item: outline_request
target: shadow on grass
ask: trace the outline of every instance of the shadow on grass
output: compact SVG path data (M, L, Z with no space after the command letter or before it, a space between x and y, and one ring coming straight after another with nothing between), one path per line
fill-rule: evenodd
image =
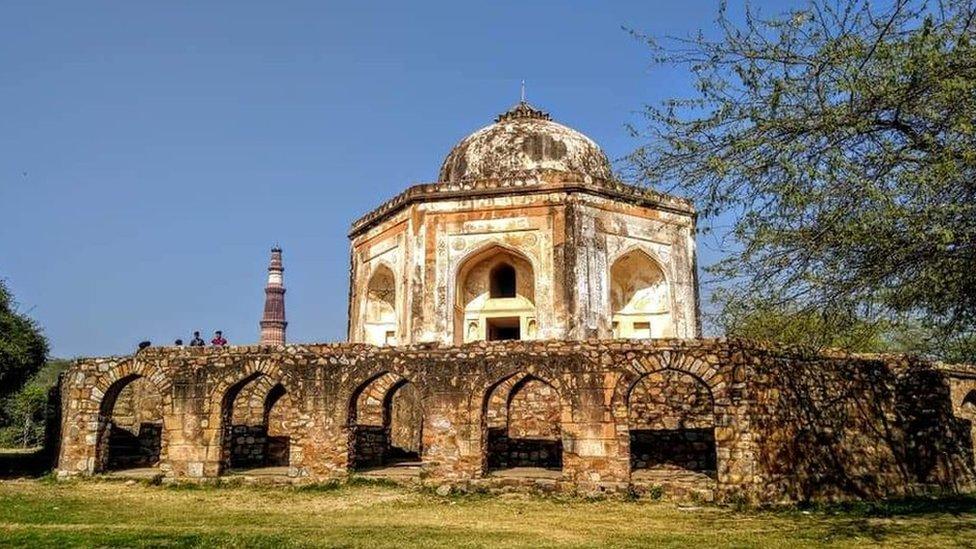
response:
M939 497L917 497L877 501L855 501L842 503L822 504L813 504L796 508L800 510L807 510L820 513L846 515L851 517L880 518L889 518L918 516L930 514L949 514L953 515L976 514L976 494L959 494Z
M23 477L34 478L45 476L52 471L51 455L43 448L25 449L0 449L0 479L23 478Z

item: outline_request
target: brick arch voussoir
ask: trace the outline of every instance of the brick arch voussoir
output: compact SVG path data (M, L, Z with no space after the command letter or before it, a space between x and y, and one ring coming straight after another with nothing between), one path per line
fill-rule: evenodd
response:
M345 403L344 417L346 426L354 423L358 405L357 401L361 395L367 391L373 384L378 382L385 385L383 392L386 396L390 389L399 384L408 383L414 386L419 392L422 407L428 402L428 393L426 384L421 383L416 374L398 365L383 365L385 366L368 370L366 374L351 376L343 385L339 392L339 402Z
M474 417L482 417L485 407L495 390L514 377L520 377L519 382L524 381L526 377L531 377L550 385L557 393L562 414L563 421L571 421L573 416L573 410L564 384L555 371L543 364L530 363L523 365L513 365L504 363L488 366L485 374L476 386L480 389L473 392L470 397L469 405L471 411L475 413Z
M689 375L705 386L712 398L713 406L718 409L729 404L725 374L717 367L695 357L668 351L634 359L622 372L616 383L611 401L611 411L618 420L627 420L628 403L631 390L643 378L654 373L667 370Z
M300 398L299 391L300 384L298 375L290 369L282 368L278 361L267 359L248 359L233 365L217 374L219 376L208 392L207 402L209 407L209 415L215 419L221 414L225 396L231 388L254 374L260 374L269 378L273 385L280 383L297 407L304 401Z
M119 363L97 378L92 394L95 398L95 410L100 410L103 402L117 383L127 378L143 378L149 381L159 393L165 407L172 407L172 379L155 364L138 361L133 358Z

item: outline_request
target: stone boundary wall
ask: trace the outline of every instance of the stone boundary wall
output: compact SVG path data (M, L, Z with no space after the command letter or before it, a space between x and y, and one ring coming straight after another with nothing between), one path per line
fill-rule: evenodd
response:
M228 407L247 382L263 377L283 387L292 406L282 427L289 433L289 475L297 481L319 481L347 475L354 455L356 402L370 384L388 373L413 385L421 397L423 480L435 484L483 483L488 467L488 431L497 419L487 413L492 391L516 376L533 376L555 389L561 442L561 487L585 492L633 490L629 400L632 388L643 379L640 392L656 395L673 376L653 374L669 370L698 380L711 396L715 455L714 489L717 499L762 502L885 497L925 492L970 490L975 484L972 422L955 399L961 385L976 380L975 367L956 366L951 369L903 356L864 356L816 353L737 340L703 339L696 340L528 341L482 342L460 346L377 347L361 344L339 344L205 348L149 348L134 356L80 359L61 377L62 423L58 471L61 476L99 473L106 420L122 387L140 377L154 384L162 398L163 413L160 469L170 478L209 478L225 472L227 423L234 421Z

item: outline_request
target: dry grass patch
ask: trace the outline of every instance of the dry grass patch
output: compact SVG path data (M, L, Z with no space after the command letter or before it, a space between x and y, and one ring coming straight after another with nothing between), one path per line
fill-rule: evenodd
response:
M0 483L0 545L121 546L204 546L309 547L313 546L378 547L424 546L429 547L539 547L562 546L584 547L709 546L773 547L889 545L894 546L976 546L976 500L963 498L951 501L778 512L741 511L711 506L689 508L666 502L594 501L474 496L443 498L419 491L371 484L309 489L285 487L176 487L89 481L62 482L20 481Z

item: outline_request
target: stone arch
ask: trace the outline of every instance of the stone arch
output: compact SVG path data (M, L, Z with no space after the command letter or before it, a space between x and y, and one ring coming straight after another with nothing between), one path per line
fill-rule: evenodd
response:
M352 391L348 402L347 425L349 434L348 445L349 453L348 462L350 469L356 470L389 465L418 464L423 454L424 405L421 391L406 377L391 371L383 371L369 377Z
M561 471L563 466L562 452L566 428L571 421L571 411L563 396L558 384L535 372L519 369L507 373L497 378L483 390L481 401L481 439L482 473L519 467L525 467Z
M966 394L961 403L961 407L968 407L976 411L976 389L973 390L971 390Z
M659 338L676 337L674 294L669 274L663 264L640 246L632 246L616 256L610 264L608 292L608 299L613 336L617 338Z
M678 471L693 471L715 479L717 468L717 458L714 433L715 425L715 406L711 391L700 379L685 372L672 369L663 369L642 376L631 386L627 399L630 467L632 471L655 471L667 473Z
M111 470L161 466L167 459L168 437L165 431L165 417L172 409L171 383L165 375L157 369L141 362L127 361L113 368L97 379L91 395L96 398L97 412L95 423L93 472L102 472Z
M211 448L215 449L216 473L220 474L232 469L249 469L267 467L295 467L299 465L302 445L303 435L298 429L302 401L294 380L274 362L256 360L246 362L228 370L209 392L210 413L209 418ZM269 421L274 410L280 404L276 435L269 436ZM247 407L244 412L239 407Z
M667 484L677 478L683 478L693 483L704 481L707 485L721 478L724 465L721 461L719 449L726 441L718 440L716 429L726 424L727 408L730 404L726 373L715 366L685 354L666 352L634 359L619 376L610 398L610 408L616 427L620 474L625 476L633 471L659 468L658 472L649 476L650 482ZM645 410L665 405L680 406L681 410L664 410L659 425L647 424L634 431L658 431L650 433L633 433L632 398L645 395L653 390L657 392L641 405ZM691 416L692 421L677 424L673 415L666 418L663 414L675 412ZM680 470L694 472L698 477L682 475ZM690 450L701 452L693 457Z
M398 335L397 279L393 268L386 261L377 261L369 276L363 308L363 328L365 341L377 345L391 345L396 344Z
M454 339L456 344L485 339L527 339L537 331L536 296L537 283L536 276L536 265L524 252L497 242L489 242L469 253L460 261L453 274L454 288L453 310L454 322ZM496 295L492 288L493 274L508 273L506 266L511 267L515 286L513 295Z

